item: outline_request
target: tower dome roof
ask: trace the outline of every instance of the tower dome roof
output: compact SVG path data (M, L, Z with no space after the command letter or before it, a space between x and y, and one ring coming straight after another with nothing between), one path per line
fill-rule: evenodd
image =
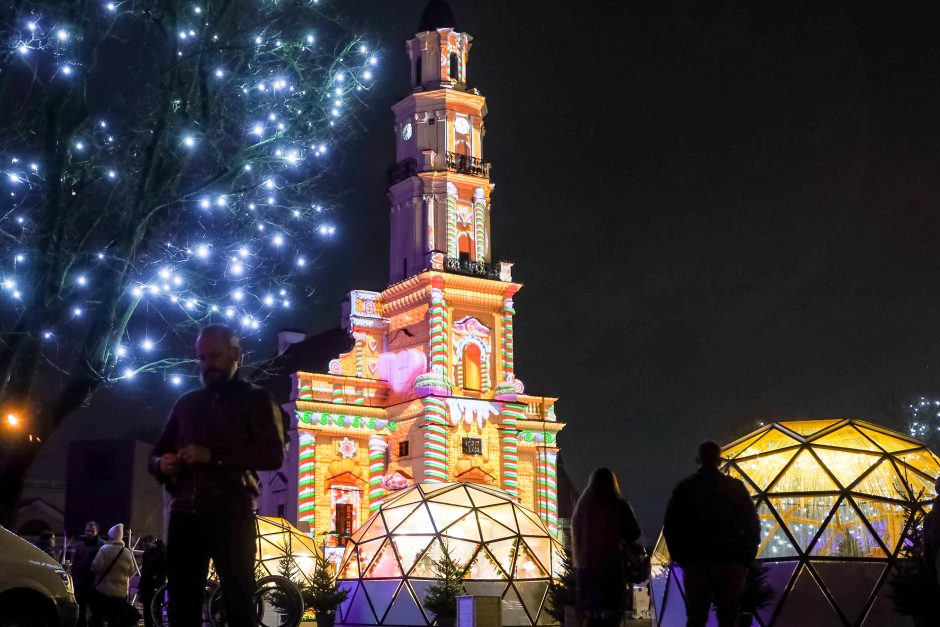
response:
M458 30L457 24L450 6L443 0L430 0L426 6L422 14L419 26L419 32L435 30L441 28L450 28Z

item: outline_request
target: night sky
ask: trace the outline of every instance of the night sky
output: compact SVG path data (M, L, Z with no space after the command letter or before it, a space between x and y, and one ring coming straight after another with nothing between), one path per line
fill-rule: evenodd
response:
M451 1L460 28L474 37L468 81L488 99L484 157L493 164L493 258L515 261L514 278L526 284L516 299L516 371L531 394L559 396L558 416L569 424L559 440L569 473L580 486L596 464L614 468L648 535L655 538L671 485L694 468L694 447L705 437L730 442L767 418L856 417L896 427L904 401L940 390L940 299L940 175L940 3L653 1ZM381 73L359 122L363 130L334 165L349 189L337 206L337 234L313 281L317 290L302 317L287 323L314 333L338 324L342 297L352 288L380 290L387 284L388 226L385 171L394 161L391 104L408 93L404 42L417 26L424 0L370 1L342 3L382 43ZM96 436L114 415L149 416L127 427L144 436L159 428L174 393L156 383L145 411L133 406L142 390L102 394L65 431Z

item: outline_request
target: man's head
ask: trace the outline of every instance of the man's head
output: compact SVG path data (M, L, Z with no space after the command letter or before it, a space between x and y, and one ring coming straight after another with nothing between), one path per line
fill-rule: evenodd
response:
M85 526L85 537L90 540L97 538L99 533L99 529L97 523L94 521L88 521Z
M238 367L240 352L239 340L232 329L223 325L209 325L202 329L197 339L196 350L202 380L205 386L212 386L227 382L233 378Z
M713 468L717 469L720 465L721 459L721 446L714 441L708 440L701 443L698 448L697 461L702 468Z

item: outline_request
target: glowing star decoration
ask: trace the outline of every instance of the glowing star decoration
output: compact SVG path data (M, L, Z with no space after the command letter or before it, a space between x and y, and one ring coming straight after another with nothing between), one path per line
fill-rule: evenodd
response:
M358 445L347 437L344 437L339 443L337 447L338 453L345 459L354 459L358 452Z
M475 421L479 429L483 429L484 425L491 416L499 415L501 409L496 404L484 401L474 399L458 398L447 398L446 402L450 412L450 421L452 425L458 425L462 422L470 426Z

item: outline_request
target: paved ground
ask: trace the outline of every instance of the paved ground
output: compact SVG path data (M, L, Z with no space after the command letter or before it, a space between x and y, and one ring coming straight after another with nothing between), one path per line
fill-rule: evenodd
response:
M642 620L628 620L623 623L621 627L651 627L652 623L650 619Z

